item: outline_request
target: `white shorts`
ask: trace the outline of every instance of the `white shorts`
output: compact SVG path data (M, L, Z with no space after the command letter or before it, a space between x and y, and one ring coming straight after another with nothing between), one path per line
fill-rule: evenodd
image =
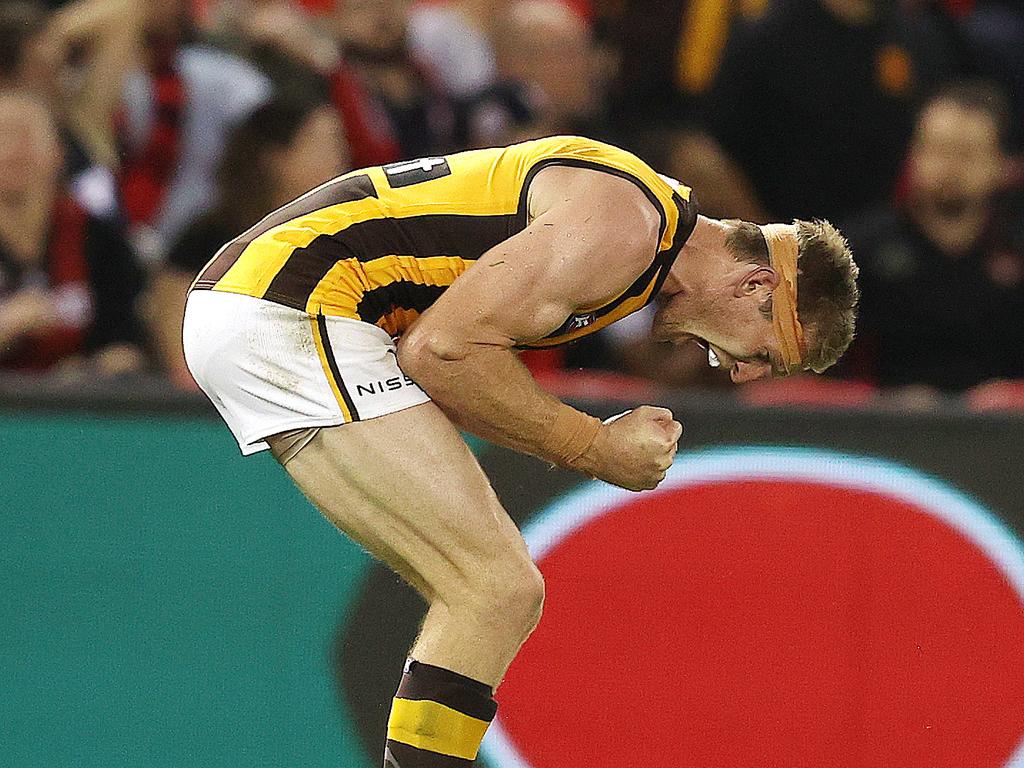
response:
M394 340L379 327L349 318L314 316L292 308L248 296L215 291L192 291L187 300L183 330L185 359L194 378L219 411L246 456L268 448L265 438L285 431L337 425L381 416L430 401L428 395L399 370Z

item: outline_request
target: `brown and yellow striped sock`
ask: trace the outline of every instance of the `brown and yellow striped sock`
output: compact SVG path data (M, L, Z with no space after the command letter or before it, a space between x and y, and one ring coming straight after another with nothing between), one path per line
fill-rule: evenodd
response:
M497 704L493 699L491 688L485 684L446 669L409 659L391 710L383 768L466 768L472 765L485 732L496 712Z

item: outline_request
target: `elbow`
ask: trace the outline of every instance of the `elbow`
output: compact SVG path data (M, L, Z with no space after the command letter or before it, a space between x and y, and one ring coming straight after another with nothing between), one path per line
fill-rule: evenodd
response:
M397 360L402 371L422 386L429 386L432 380L438 375L443 364L459 359L458 345L450 336L439 330L417 324L400 339L397 348Z

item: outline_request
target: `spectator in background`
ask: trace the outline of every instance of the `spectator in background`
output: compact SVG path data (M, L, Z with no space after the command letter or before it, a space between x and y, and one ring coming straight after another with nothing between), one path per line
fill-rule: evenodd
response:
M128 76L121 119L122 135L125 152L121 172L120 185L133 239L147 261L159 260L181 229L212 202L215 191L214 175L227 132L270 96L270 83L251 65L229 54L194 42L189 0L150 0L145 6L143 60L140 68Z
M16 0L0 5L0 87L28 90L48 100L60 124L67 182L77 202L94 216L117 217L120 208L114 172L119 162L112 116L121 102L123 77L138 53L141 6L133 0L76 0L54 14L38 0Z
M741 19L749 22L764 14L769 0L664 0L654 3L643 0L595 0L595 11L600 30L618 53L619 63L613 94L613 112L616 118L625 121L677 126L699 122L701 100L715 78L730 30Z
M435 2L415 2L409 10L409 44L413 54L430 69L446 96L458 102L471 103L481 94L493 87L497 80L497 67L491 40L491 25L493 17L500 5L493 0L446 0Z
M758 19L767 10L768 0L664 0L655 4L640 0L594 0L597 28L614 48L618 61L610 99L611 122L624 143L668 173L700 191L701 211L713 217L735 217L750 221L766 222L770 218L733 160L727 156L705 127L703 105L707 92L715 79L730 32L737 24Z
M452 150L453 115L440 90L413 57L408 42L409 0L338 0L334 17L334 31L341 45L342 55L367 90L373 94L386 111L393 139L398 146L401 157L412 158Z
M579 134L606 141L613 138L607 112L607 96L611 72L607 57L595 40L588 22L559 0L515 0L504 7L493 21L493 44L500 78L521 88L530 116L528 122L510 122L506 131L493 136L493 143L507 143L554 134Z
M398 135L384 104L373 92L356 67L345 59L336 32L336 20L333 15L314 16L286 0L269 0L250 7L249 2L235 5L235 14L221 17L219 31L238 34L248 54L274 82L279 91L290 93L297 88L305 92L319 90L328 95L345 127L348 150L354 165L360 167L385 164L399 159L403 154Z
M495 27L503 6L493 0L422 0L411 5L408 23L408 43L413 56L425 66L451 106L454 118L453 139L458 148L493 146L514 142L518 130L532 121L533 114L520 85L500 78L494 49Z
M773 5L763 19L736 31L727 45L717 80L709 96L707 117L712 134L744 173L737 183L749 183L772 219L784 220L815 215L836 219L882 201L897 177L916 109L923 97L954 74L946 39L924 20L903 13L897 4L876 0L786 0Z
M898 207L884 207L857 218L844 227L861 268L862 303L857 339L851 352L851 371L885 386L909 387L908 400L927 402L932 390L961 391L991 378L1024 378L1024 247L1020 210L1008 217L1000 209L1000 188L1007 168L1003 145L1009 120L1006 99L990 85L971 83L943 88L920 113L910 147L905 198Z
M133 309L144 278L118 228L110 221L90 215L62 190L63 156L55 121L46 103L36 95L3 90L0 94L0 369L27 371L42 371L78 364L104 376L137 370L143 366L142 335Z
M223 245L279 207L348 169L349 165L343 129L332 106L324 101L297 102L288 98L278 98L255 111L229 134L217 176L218 189L213 207L183 231L172 248L165 263L154 279L146 304L153 310L147 318L161 364L176 385L195 387L184 363L181 345L181 331L186 291L197 273Z

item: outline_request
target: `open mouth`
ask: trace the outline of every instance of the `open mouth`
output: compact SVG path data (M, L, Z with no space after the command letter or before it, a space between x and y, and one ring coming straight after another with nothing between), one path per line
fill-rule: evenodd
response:
M707 351L708 365L712 368L719 368L721 364L717 355L706 340L698 337L694 337L694 340L699 346Z

